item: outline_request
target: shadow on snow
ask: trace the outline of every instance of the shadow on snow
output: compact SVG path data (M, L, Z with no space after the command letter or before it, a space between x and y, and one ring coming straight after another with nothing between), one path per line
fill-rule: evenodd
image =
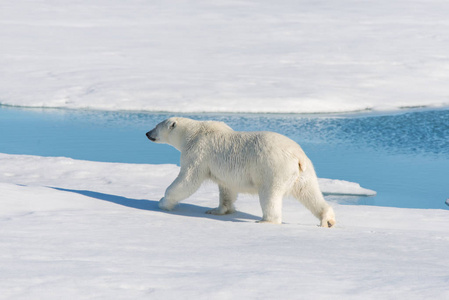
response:
M167 211L161 210L158 206L159 201L142 199L133 199L121 196L114 195L85 190L78 190L53 187L49 187L59 191L74 193L100 200L136 209L151 211L189 217L206 218L223 221L241 222L245 222L248 220L260 220L260 217L250 214L238 211L232 214L220 216L212 215L204 213L210 208L186 203L181 203L172 211Z

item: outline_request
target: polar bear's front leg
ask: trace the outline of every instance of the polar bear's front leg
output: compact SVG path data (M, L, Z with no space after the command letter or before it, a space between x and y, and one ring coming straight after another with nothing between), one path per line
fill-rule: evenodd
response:
M169 187L165 190L165 195L159 202L159 208L166 210L171 210L181 201L187 198L197 191L204 179L198 170L181 168L181 170L178 176Z
M237 197L237 193L225 187L221 186L219 186L219 206L216 208L206 211L207 214L220 215L230 214L235 212L234 204L232 204L236 201Z
M159 204L159 208L168 211L173 210L177 203L175 203L167 201L165 197L164 197L160 199Z

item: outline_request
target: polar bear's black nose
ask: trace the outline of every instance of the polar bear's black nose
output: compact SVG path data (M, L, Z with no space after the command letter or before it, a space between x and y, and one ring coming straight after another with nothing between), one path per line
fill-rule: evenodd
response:
M151 135L152 131L150 131L146 133L147 138L152 141L154 142L155 140L155 138L151 137Z

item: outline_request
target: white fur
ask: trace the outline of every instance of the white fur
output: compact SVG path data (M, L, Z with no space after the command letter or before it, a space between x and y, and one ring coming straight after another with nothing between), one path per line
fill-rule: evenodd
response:
M285 136L271 132L242 132L234 131L224 123L212 121L197 121L185 118L170 118L160 123L152 130L147 133L148 138L154 142L171 144L181 152L181 169L179 175L167 189L164 196L159 203L160 209L171 210L181 201L193 194L205 180L209 179L217 183L219 187L219 206L206 213L221 215L235 212L234 203L237 198L238 193L247 193L258 194L263 213L261 222L282 223L282 200L287 195L293 195L320 220L323 227L332 227L335 223L335 218L333 210L325 201L318 185L317 177L312 164L299 145Z

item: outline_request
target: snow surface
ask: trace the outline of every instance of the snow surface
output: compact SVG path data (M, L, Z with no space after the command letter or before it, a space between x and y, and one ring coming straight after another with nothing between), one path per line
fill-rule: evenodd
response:
M56 0L37 1L15 0L2 4L0 11L0 38L2 42L0 60L0 103L24 106L191 112L214 111L244 112L339 112L369 109L394 109L404 107L449 105L449 55L448 20L449 2L444 0L378 1L302 1L293 0L195 1L85 0L60 2Z
M81 185L85 179L82 175L92 172L93 168L105 167L101 164L97 165L96 162L84 161L61 157L45 157L22 155L10 155L0 153L0 162L2 173L0 173L0 182L6 182L29 185L30 184L43 186L54 185L58 187L64 187L68 179L71 183L79 180ZM319 182L322 192L328 195L343 195L372 196L377 195L375 191L361 187L358 183L350 182L342 180L336 180L323 178L319 178ZM164 165L150 165L153 171L163 174L168 170L174 179L179 172L179 167L175 165L166 164ZM122 181L123 173L128 172L122 168L127 168L126 164L121 165L109 164L109 173L117 173L117 175ZM160 188L164 188L160 194L161 196L170 182L172 181L168 181ZM147 165L136 165L133 167L142 166L143 170L147 170ZM51 172L45 172L41 170L51 169ZM145 181L138 183L145 186ZM136 178L130 178L134 182ZM103 172L97 171L101 174Z
M344 180L337 180L333 179L319 178L319 182L322 193L329 195L351 195L370 196L374 196L377 194L375 191L361 187L358 183L349 182Z
M339 222L333 230L320 228L316 219L296 201L289 199L284 200L284 225L256 224L261 215L257 197L243 195L237 202L238 213L225 216L206 215L205 210L218 204L218 189L212 185L206 185L172 212L159 211L157 204L166 187L176 176L179 169L174 165L156 165L89 162L70 159L0 154L0 267L0 299L7 299L136 299L366 299L445 299L449 297L449 260L446 253L449 248L449 211L387 208L333 204Z

